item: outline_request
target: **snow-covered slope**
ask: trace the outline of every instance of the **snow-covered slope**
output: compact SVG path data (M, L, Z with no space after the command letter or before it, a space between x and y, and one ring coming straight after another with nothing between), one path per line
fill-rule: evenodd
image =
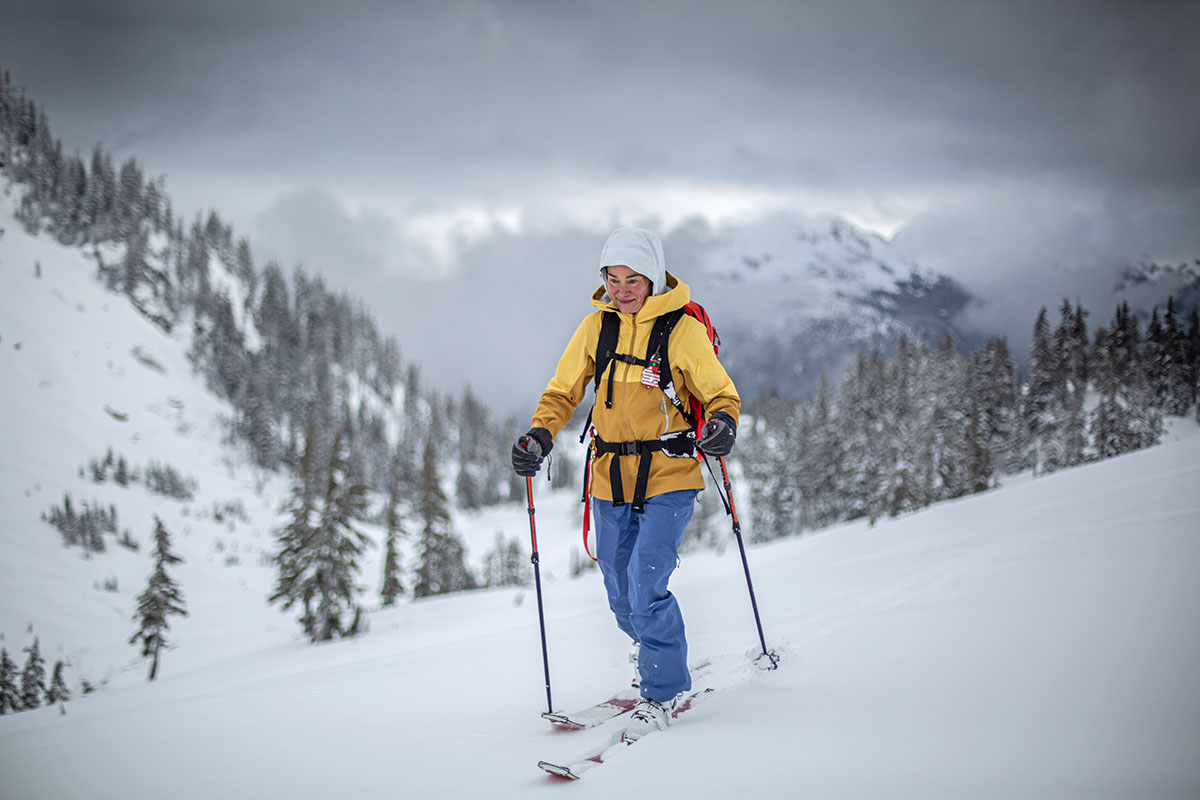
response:
M166 334L132 309L127 300L104 290L94 278L96 267L78 248L59 247L46 237L29 237L6 215L0 246L0 372L5 387L0 402L5 439L0 467L0 507L5 523L0 539L5 556L0 562L0 628L6 649L16 661L35 634L50 665L61 659L68 664L68 679L96 684L111 680L131 665L137 652L129 644L134 600L149 578L154 514L163 518L185 563L177 569L192 615L174 624L180 641L196 636L237 637L225 618L231 608L238 608L255 647L268 629L285 641L292 633L290 622L262 603L271 576L260 560L272 548L268 537L284 487L276 476L257 474L232 449L222 446L221 420L230 410L205 390L184 357L186 341ZM141 544L135 553L106 537L107 551L85 558L80 548L64 549L59 532L40 519L69 493L74 508L116 506L119 528ZM122 487L111 480L96 484L87 465L110 451L140 473L152 462L171 467L198 483L195 500L183 502L147 491L141 482ZM218 610L203 602L204 596L250 599Z

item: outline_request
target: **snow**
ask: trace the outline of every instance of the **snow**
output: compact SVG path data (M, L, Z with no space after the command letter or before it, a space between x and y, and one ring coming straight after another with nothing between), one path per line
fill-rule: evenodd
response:
M1200 434L1194 423L1181 424L1156 448L1030 480L877 524L856 523L748 549L767 643L783 657L777 672L756 670L757 637L737 548L686 554L672 584L687 618L692 661L713 660L720 690L676 722L569 787L539 772L536 761L570 759L612 735L613 726L571 733L552 730L538 715L547 706L533 588L470 592L372 611L369 632L356 639L311 646L292 617L265 603L274 575L265 561L287 481L257 472L221 442L224 408L189 371L183 340L163 334L92 280L94 267L73 250L28 237L0 216L0 417L5 425L0 465L0 632L14 661L36 634L49 664L64 658L75 698L64 705L0 717L0 794L7 798L531 797L569 792L573 798L784 796L811 798L1192 798L1200 796L1200 626ZM554 706L569 709L601 699L628 682L627 644L607 610L597 572L569 579L570 549L579 547L578 497L534 483ZM133 605L150 572L150 534L154 514L162 516L185 563L175 568L190 615L172 622L172 641L153 684L131 644ZM113 502L142 550L115 547L86 560L38 517L66 492L77 501ZM78 476L79 468L111 446L139 469L153 457L197 479L198 496L187 503ZM521 505L455 516L476 564L500 529L528 540L528 515ZM212 505L240 499L247 519L216 521ZM361 573L370 598L378 594L380 547ZM105 686L80 698L78 677ZM163 366L150 369L135 351Z

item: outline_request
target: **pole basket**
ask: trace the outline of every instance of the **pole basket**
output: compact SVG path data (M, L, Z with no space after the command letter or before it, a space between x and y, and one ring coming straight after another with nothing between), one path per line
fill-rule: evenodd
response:
M773 649L759 654L753 661L755 666L765 671L777 670L780 662L780 657Z

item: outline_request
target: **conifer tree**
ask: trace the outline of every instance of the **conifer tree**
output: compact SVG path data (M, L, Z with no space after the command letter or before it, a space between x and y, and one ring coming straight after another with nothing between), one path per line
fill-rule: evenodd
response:
M1056 377L1057 391L1054 402L1055 412L1061 421L1058 467L1077 466L1085 460L1086 438L1086 413L1084 408L1087 386L1088 368L1086 318L1087 312L1080 307L1074 309L1068 300L1064 299L1060 312L1060 323L1054 334L1055 349L1059 366Z
M277 551L274 558L277 569L276 587L268 601L273 602L284 600L283 609L289 609L297 600L304 599L298 588L301 582L306 551L311 547L312 532L316 524L317 504L316 500L319 477L317 470L317 457L318 437L315 420L310 418L306 428L303 450L296 469L296 478L283 511L288 513L290 518L287 524L277 531ZM306 607L304 617L308 617L309 613Z
M47 704L51 705L70 700L70 693L64 678L64 664L61 660L56 662L53 670L51 684L47 691L46 698Z
M822 527L831 523L838 518L840 486L843 474L844 452L842 439L837 430L832 407L832 395L828 380L823 375L819 382L805 426L806 433L797 467L805 477L808 488L804 493L805 518L808 526Z
M1200 311L1193 309L1190 315L1184 343L1184 361L1188 365L1187 380L1191 388L1190 398L1192 403L1200 402ZM1200 404L1198 404L1196 413L1198 422L1200 422Z
M17 665L9 656L6 648L0 647L0 715L17 712L22 709L19 690L16 682L17 670Z
M418 598L443 593L475 588L476 580L466 565L464 546L451 528L451 519L438 471L432 435L427 438L424 451L418 498L418 515L422 525L418 555L419 561L413 595Z
M1062 401L1064 395L1065 371L1051 332L1046 308L1042 307L1035 322L1030 357L1029 371L1023 409L1024 420L1030 431L1032 442L1032 460L1035 474L1052 472L1063 466L1063 442L1066 423Z
M754 523L747 529L751 541L761 542L784 536L798 529L801 486L796 470L797 440L799 435L792 413L801 409L799 404L793 406L773 393L758 401L754 414L756 424L745 428L746 446L739 448L739 461L746 477L750 515Z
M992 461L990 434L984 416L981 380L977 370L977 364L973 361L968 371L969 391L970 404L965 435L965 476L966 480L965 493L972 493L984 491L990 487L994 468Z
M366 514L366 486L350 479L347 469L348 452L343 429L335 437L326 469L322 470L324 489L313 498L302 476L293 491L293 519L280 533L280 550L276 558L280 571L275 593L269 598L271 602L282 601L284 609L290 609L297 601L303 604L302 627L312 642L328 641L336 636L348 636L359 632L361 610L356 601L360 588L353 582L360 567L360 558L370 540L356 527ZM310 425L310 440L306 446L305 461L312 461L315 432Z
M154 570L149 580L147 587L139 597L137 611L134 617L139 627L130 639L129 643L141 642L142 656L151 660L147 681L156 679L162 652L169 643L166 637L170 616L187 616L180 587L166 572L167 566L182 563L182 558L172 552L169 533L161 519L155 516L154 547Z
M486 587L516 586L525 585L529 580L524 564L528 563L518 539L506 539L501 531L496 531L493 547L483 558L483 582Z
M401 577L402 566L399 551L399 539L405 534L400 510L401 496L400 469L398 461L394 461L390 474L384 517L386 531L382 585L380 592L383 607L395 605L397 598L404 592Z
M1094 386L1100 399L1090 418L1089 430L1096 455L1102 459L1157 443L1162 431L1161 413L1154 404L1144 370L1141 365L1140 338L1137 322L1125 302L1117 307L1109 327L1097 329L1094 351Z
M930 364L930 381L927 393L929 417L926 422L929 447L932 456L931 473L933 480L928 496L930 502L959 497L966 493L970 482L967 474L968 458L968 419L971 406L968 381L953 338L947 333Z
M994 467L1000 473L1016 473L1030 466L1025 459L1029 449L1025 427L1021 418L1018 400L1019 395L1015 365L1009 351L1007 341L1001 337L991 337L980 355L981 362L978 368L981 422L988 440Z
M1186 414L1193 401L1192 370L1187 351L1187 342L1181 321L1175 310L1173 298L1169 298L1166 311L1164 315L1159 369L1161 373L1160 407L1165 415L1182 416Z
M1142 345L1142 360L1145 372L1144 376L1154 402L1160 408L1164 406L1166 393L1167 367L1165 349L1163 345L1163 330L1157 306L1152 312L1151 318L1147 326L1144 341Z
M844 453L846 457L844 481L841 487L844 519L852 519L872 515L885 466L883 462L886 442L881 434L885 426L882 412L884 398L883 359L878 349L859 355L854 367L845 376L841 387L838 418L843 436Z
M35 637L32 644L23 651L28 655L21 674L19 698L22 709L28 710L40 707L46 691L45 680L45 669L44 660L40 653L38 638Z
M1131 437L1125 409L1118 400L1120 383L1108 328L1102 327L1096 330L1094 351L1095 375L1095 387L1100 399L1091 416L1089 431L1096 454L1099 458L1108 458L1126 451Z

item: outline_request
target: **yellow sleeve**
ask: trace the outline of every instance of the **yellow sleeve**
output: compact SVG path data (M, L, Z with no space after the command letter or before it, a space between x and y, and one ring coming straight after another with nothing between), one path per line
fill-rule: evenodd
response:
M600 327L600 312L587 315L577 328L559 361L554 375L549 382L539 401L532 419L532 427L543 427L550 431L552 437L556 437L560 430L568 424L592 381L595 370L594 362Z
M702 401L708 416L719 411L726 412L737 424L740 412L740 398L735 386L714 352L703 325L695 319L685 316L677 326L673 338L679 337L675 344L677 355L672 354L672 367L682 372L686 392Z

